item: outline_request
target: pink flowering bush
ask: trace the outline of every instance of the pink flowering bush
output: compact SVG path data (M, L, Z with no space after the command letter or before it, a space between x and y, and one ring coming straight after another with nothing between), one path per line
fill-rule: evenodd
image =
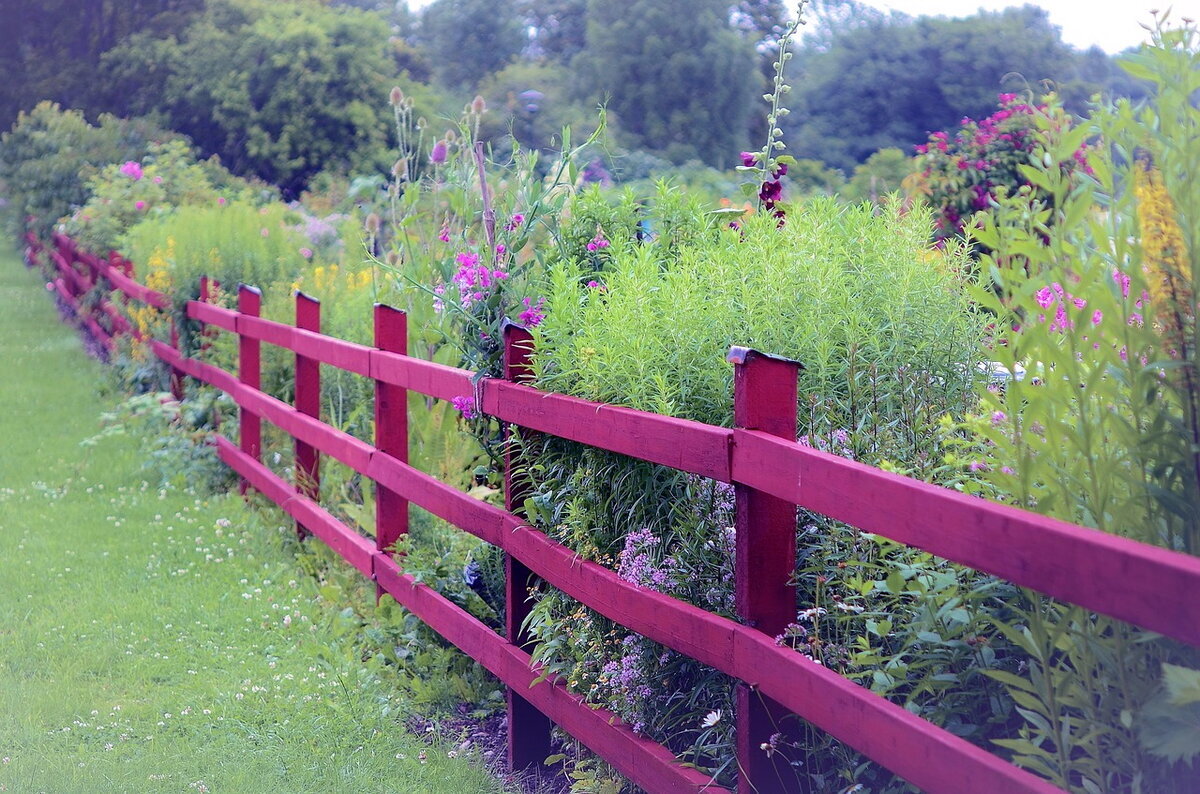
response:
M927 142L916 147L919 169L918 189L937 211L935 239L940 240L961 235L975 213L993 207L1001 193L1014 194L1024 187L1037 191L1040 198L1046 198L1045 190L1032 180L1028 170L1052 142L1070 133L1071 121L1052 98L1046 103L1035 106L1016 94L999 94L1000 110L979 121L964 117L958 130L951 134L945 131L932 132ZM1065 174L1090 173L1085 145L1081 143L1056 164Z
M212 163L202 165L195 160L187 146L178 140L163 144L151 144L147 156L140 162L132 160L107 166L87 181L90 198L62 222L62 228L92 252L102 255L119 248L122 236L147 217L170 211L179 206L216 204L218 194L214 179L249 192L247 187Z

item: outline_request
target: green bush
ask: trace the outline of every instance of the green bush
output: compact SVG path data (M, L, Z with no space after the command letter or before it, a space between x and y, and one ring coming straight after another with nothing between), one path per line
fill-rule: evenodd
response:
M9 230L15 232L31 229L44 239L60 218L86 202L91 194L87 179L108 164L142 159L153 141L164 142L181 137L141 120L124 120L103 114L96 125L90 125L79 111L63 110L57 103L43 102L27 113L22 112L12 130L0 136L0 183L8 200Z
M548 315L535 330L537 383L545 389L721 425L732 420L732 368L724 359L730 345L743 345L801 360L799 434L813 447L942 478L939 422L962 414L974 404L972 378L982 326L958 284L966 253L928 251L929 212L901 212L899 205L847 207L827 198L814 198L790 210L784 225L767 212L745 219L737 229L720 226L713 216L693 215L687 235L642 238L613 233L603 263L586 253L552 267L547 275ZM634 583L673 595L720 614L732 615L732 489L711 481L562 441L542 439L528 444L535 516L544 530L583 556L609 566ZM940 631L951 640L969 634L970 616L949 629L931 615L952 598L986 601L970 576L806 514L799 528L801 560L796 580L798 614L826 609L856 575L858 591L844 603L864 602L869 610L846 613L858 622L838 624L836 617L804 630L829 641L822 651L797 648L910 704L911 708L942 722L953 721L952 712L988 711L986 690L972 690L951 705L931 679L993 665L995 658L930 651L920 658L913 637L917 631ZM594 703L612 709L633 725L724 780L732 776L730 719L704 725L708 713L732 714L731 681L619 627L549 588L542 592L531 619L539 659ZM902 563L917 582L903 597L891 597L881 583ZM888 660L913 664L911 683L871 679ZM831 772L814 743L804 774L810 783ZM575 217L598 216L603 206L584 194L572 209ZM876 621L887 607L903 615L881 634ZM855 756L843 753L836 763L852 770Z
M179 140L165 144L152 143L142 161L133 160L106 166L87 181L87 189L90 195L86 203L65 220L64 230L90 251L103 255L116 248L123 234L145 218L168 213L183 205L215 205L220 197L229 200L249 191L243 182L239 190L228 176L222 181L236 192L222 197L209 179L209 173L222 168L211 162L206 169L196 163L188 147Z

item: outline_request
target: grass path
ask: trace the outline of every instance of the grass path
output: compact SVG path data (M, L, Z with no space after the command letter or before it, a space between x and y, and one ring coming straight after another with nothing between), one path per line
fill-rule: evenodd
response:
M41 283L6 249L0 249L0 790L8 792L455 792L499 791L499 785L477 765L421 742L398 726L406 708L351 654L330 653L326 639L338 620L284 550L277 527L266 527L235 495L204 499L181 491L158 491L141 467L137 439L116 436L86 450L78 442L98 432L100 414L117 399L98 396L102 367L85 357L73 332L59 323Z

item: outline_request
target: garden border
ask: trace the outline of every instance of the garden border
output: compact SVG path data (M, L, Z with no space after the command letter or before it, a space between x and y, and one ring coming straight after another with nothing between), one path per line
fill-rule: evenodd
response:
M781 710L793 712L925 790L933 792L1051 792L1059 789L773 641L794 604L787 602L796 506L1200 647L1200 575L1200 559L980 499L802 446L795 441L796 364L740 348L730 351L735 370L735 429L730 429L544 392L508 379L475 379L474 373L409 357L395 341L407 335L403 312L376 306L376 348L354 344L319 333L319 303L297 292L301 328L258 318L257 290L242 286L238 312L193 300L185 307L189 318L239 335L239 375L182 355L175 341L150 340L150 349L174 370L225 391L241 409L241 446L218 436L217 453L232 469L394 598L506 683L510 694L510 760L528 764L547 743L529 736L546 732L546 715L647 791L724 791L699 770L680 764L667 748L638 735L608 711L592 708L553 677L542 679L519 632L510 625L507 640L403 571L388 549L407 524L395 519L382 546L341 523L318 505L320 452L374 480L394 508L410 502L504 550L510 559L613 621L744 682L738 692L737 757L741 790L782 791L774 763L760 749ZM479 501L406 464L407 421L377 422L376 447L320 422L309 402L318 390L321 363L371 378L394 406L409 389L442 400L475 393L482 413L525 430L546 433L735 485L739 547L735 571L739 623L631 583L539 533L515 513ZM27 235L27 256L57 270L52 287L89 332L110 351L121 333L137 333L106 296L92 307L79 300L103 280L128 298L166 310L171 300L135 282L131 265L113 253L107 261L81 252L71 239L56 234L52 248ZM258 343L290 349L297 355L297 407L275 399L257 389ZM258 461L263 418L297 439L302 487L292 486ZM530 350L519 334L506 334L506 362L526 361Z

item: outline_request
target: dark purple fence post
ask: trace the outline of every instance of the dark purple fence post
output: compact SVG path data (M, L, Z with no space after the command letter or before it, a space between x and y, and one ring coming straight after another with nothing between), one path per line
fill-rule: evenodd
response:
M299 413L319 419L321 396L320 369L319 361L297 353L295 357L295 407ZM296 492L315 501L319 501L320 482L318 451L312 446L297 439L294 446ZM296 328L320 333L320 301L297 290L295 296ZM297 521L297 533L302 539L310 533Z
M238 349L239 354L238 373L240 383L252 389L261 389L261 341L244 334L239 334ZM242 406L239 415L239 443L241 451L257 461L261 461L262 429L261 417ZM261 312L261 292L256 288L239 283L237 304L240 315L258 318ZM250 484L243 478L240 483L240 491L244 496Z
M375 380L375 445L377 449L403 462L408 462L408 390L402 387ZM391 556L391 547L407 533L409 528L408 501L392 490L376 484L376 549ZM376 349L407 355L407 316L403 311L377 303L374 308L374 343ZM377 597L381 597L384 591L377 586Z
M736 483L735 605L738 616L756 629L773 636L780 635L795 618L795 591L788 585L795 568L796 505ZM799 363L734 346L730 351L728 360L734 364L734 418L735 426L789 439L796 438ZM738 791L779 792L795 789L796 779L784 753L767 753L761 746L782 730L779 722L789 711L762 696L743 682L736 687L736 756L739 768Z
M508 761L512 770L541 770L545 759L552 754L550 738L551 720L510 687L507 691L508 740ZM506 589L505 597L506 631L509 642L528 649L533 640L522 627L530 611L529 592L537 577L520 561L506 553L505 558ZM533 351L533 337L526 328L513 324L506 324L503 330L505 379L516 382L527 382L532 378L531 362ZM528 494L525 484L515 476L516 457L510 444L505 453L505 507L509 512L524 513L523 504ZM509 434L520 432L515 428L509 428Z

